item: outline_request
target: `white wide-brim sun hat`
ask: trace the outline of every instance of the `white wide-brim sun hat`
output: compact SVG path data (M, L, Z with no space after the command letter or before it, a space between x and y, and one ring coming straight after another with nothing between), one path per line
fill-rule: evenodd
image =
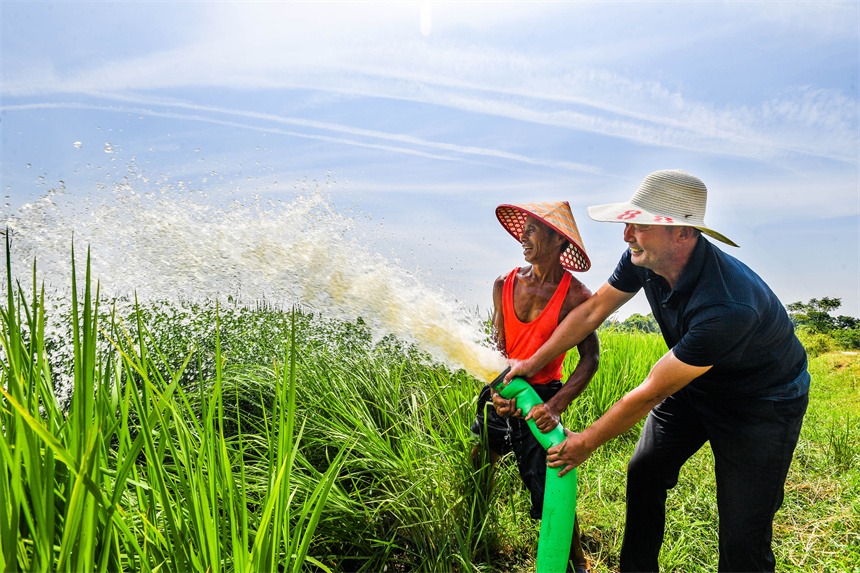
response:
M662 170L651 173L647 176L629 201L588 207L587 212L593 220L604 222L630 223L647 225L690 226L698 229L707 235L729 245L738 247L738 245L720 233L709 228L704 221L707 199L707 188L700 179L682 170Z

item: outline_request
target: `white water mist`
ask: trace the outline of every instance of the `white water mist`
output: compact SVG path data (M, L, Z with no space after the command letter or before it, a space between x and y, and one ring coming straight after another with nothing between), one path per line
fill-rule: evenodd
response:
M25 279L35 257L38 267L38 280L57 290L70 286L70 249L73 235L78 268L84 269L87 246L92 250L92 276L99 281L102 295L111 298L136 294L142 300L222 299L234 294L246 301L262 300L281 305L301 304L328 318L353 321L361 316L377 341L390 333L418 345L423 351L452 368L464 368L479 380L490 381L507 365L499 353L487 346L480 318L454 302L453 298L430 288L395 263L368 248L354 220L335 211L318 189L310 189L288 202L253 199L218 206L199 193L168 186L154 192L137 192L133 178L84 201L49 193L0 221L10 232L15 275Z

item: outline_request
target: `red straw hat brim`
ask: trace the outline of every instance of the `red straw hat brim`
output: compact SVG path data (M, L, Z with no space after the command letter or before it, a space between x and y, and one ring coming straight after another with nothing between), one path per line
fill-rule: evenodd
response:
M584 272L590 268L590 261L586 252L568 202L560 202L535 203L527 204L501 204L496 209L496 215L501 224L516 240L520 240L526 218L530 215L538 219L563 236L568 240L570 246L560 255L560 262L564 268L574 271Z

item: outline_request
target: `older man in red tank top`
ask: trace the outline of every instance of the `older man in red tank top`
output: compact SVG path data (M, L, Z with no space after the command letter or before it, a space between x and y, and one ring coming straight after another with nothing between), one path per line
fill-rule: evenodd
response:
M531 356L550 336L567 314L591 296L590 291L567 270L584 271L590 267L578 230L567 202L499 206L495 212L503 226L521 243L527 266L516 268L495 280L493 292L494 307L493 322L496 345L508 358L526 359ZM506 400L488 385L480 393L476 420L471 429L488 443L492 463L511 450L515 453L520 475L531 494L531 518L541 518L546 470L546 452L531 433L515 400ZM580 361L563 384L561 380L565 354L560 355L528 380L545 403L532 409L528 416L544 434L558 425L562 412L583 392L597 369L599 360L599 342L594 332L577 345ZM579 526L575 523L570 559L577 572L586 571L586 562L579 537Z

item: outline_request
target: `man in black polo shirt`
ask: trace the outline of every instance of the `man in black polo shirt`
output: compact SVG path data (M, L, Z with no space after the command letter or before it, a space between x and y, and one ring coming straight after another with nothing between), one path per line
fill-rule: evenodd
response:
M774 571L775 561L771 546L773 517L783 501L783 488L808 401L809 378L805 351L796 337L784 307L766 284L744 264L713 246L701 233L733 246L733 242L704 224L707 189L699 179L679 169L650 173L629 202L590 207L588 211L593 220L625 223L624 239L629 245L611 278L590 299L572 311L543 346L528 360L514 363L508 377L529 375L577 343L643 288L670 350L654 366L646 379L579 435L568 431L566 442L547 451L549 467L564 467L560 475L580 464L598 447L648 416L628 468L626 524L620 564L621 571L656 571L665 522L666 491L676 485L681 465L708 441L714 454L719 516L719 571Z

